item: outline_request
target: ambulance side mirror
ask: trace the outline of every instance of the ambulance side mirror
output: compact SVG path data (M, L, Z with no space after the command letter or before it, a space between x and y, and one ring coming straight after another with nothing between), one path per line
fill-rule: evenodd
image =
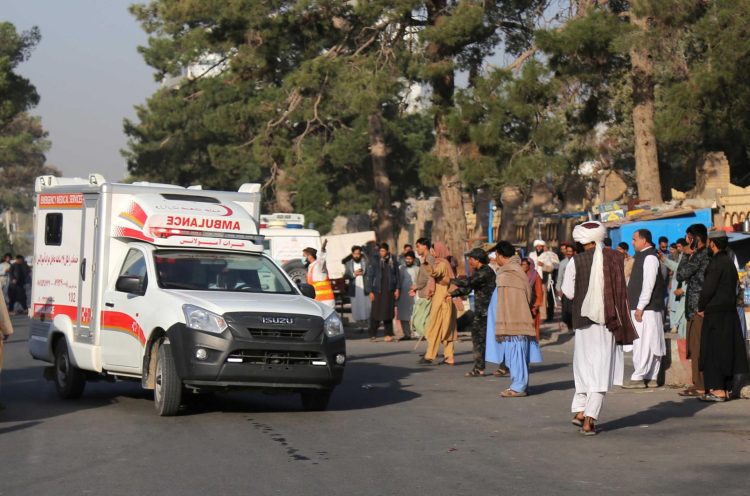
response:
M145 295L145 283L144 279L136 276L131 276L123 275L118 277L115 288L117 291L122 292L140 295Z
M298 287L302 294L307 297L313 299L315 299L316 293L314 288L312 285L305 283L299 283Z

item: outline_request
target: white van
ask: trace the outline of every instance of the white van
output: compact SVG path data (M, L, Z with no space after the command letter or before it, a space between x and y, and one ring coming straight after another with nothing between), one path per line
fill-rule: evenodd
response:
M263 250L263 240L258 231L260 196L258 184L245 184L236 192L213 191L145 183L123 184L109 183L94 173L87 180L39 176L36 183L34 267L32 289L32 322L29 346L32 357L55 364L48 372L62 398L76 398L82 394L86 381L117 378L139 380L145 389L154 389L155 405L160 416L177 414L185 390L197 392L243 388L300 392L304 409L324 410L333 390L342 378L346 356L343 326L335 311L314 301L314 289L304 284L297 286Z

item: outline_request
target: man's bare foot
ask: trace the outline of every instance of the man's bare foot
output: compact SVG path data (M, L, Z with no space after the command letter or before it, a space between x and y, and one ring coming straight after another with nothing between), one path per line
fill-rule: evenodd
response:
M598 432L595 425L595 420L591 417L586 416L584 419L583 424L581 431L584 435L596 435Z

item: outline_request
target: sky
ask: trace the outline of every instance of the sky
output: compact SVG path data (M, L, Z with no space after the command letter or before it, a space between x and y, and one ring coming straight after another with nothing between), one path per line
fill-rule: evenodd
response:
M17 70L35 85L41 98L40 104L29 113L41 116L43 125L48 132L52 146L47 155L47 162L59 168L66 177L86 177L89 172L101 173L109 181L118 181L127 176L126 162L119 151L127 146L123 129L123 118L135 119L134 105L142 104L157 89L152 70L143 61L136 47L146 44L147 37L127 8L135 0L0 0L0 21L11 21L19 32L39 26L42 38L29 60L18 66Z

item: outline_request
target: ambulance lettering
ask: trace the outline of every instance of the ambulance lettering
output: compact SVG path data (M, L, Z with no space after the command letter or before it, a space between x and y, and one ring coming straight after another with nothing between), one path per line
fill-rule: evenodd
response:
M169 215L166 218L166 225L172 227L184 227L206 229L211 229L229 231L240 231L240 221L224 219L204 218L189 217Z

